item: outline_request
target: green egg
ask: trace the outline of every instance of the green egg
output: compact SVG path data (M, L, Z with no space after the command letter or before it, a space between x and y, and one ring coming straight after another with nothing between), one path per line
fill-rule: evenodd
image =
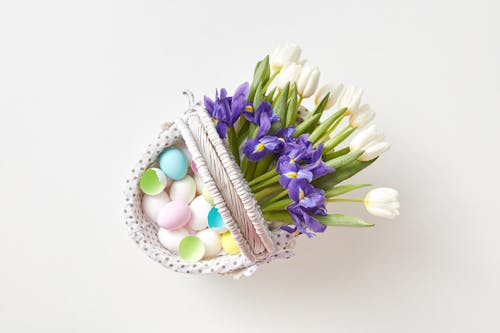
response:
M205 254L205 247L202 240L198 236L190 235L183 238L179 245L178 250L179 256L184 260L190 262L197 262L202 259Z
M167 179L164 173L160 169L156 168L148 168L144 173L141 178L139 184L140 188L145 194L152 195L156 195L163 191L167 184Z

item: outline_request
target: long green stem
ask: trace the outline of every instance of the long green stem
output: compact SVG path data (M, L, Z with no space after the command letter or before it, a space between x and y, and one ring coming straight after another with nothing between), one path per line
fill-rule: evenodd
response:
M268 186L270 186L276 183L278 183L280 176L281 175L275 175L274 177L270 178L267 180L253 186L251 186L252 191L256 192Z
M278 193L273 196L268 200L264 203L263 202L262 207L266 207L275 202L283 198L288 195L288 190L286 189L281 192Z
M278 185L270 186L265 188L260 191L255 192L255 197L257 201L259 201L269 196L277 191L281 188L281 185L277 184Z
M281 71L277 71L273 73L267 82L264 86L263 88L263 92L267 92L267 90L269 86L275 78L279 73Z
M240 164L239 147L238 141L235 132L234 127L229 127L228 130L228 144L233 155L238 165Z
M338 198L334 199L327 199L327 202L359 202L363 203L364 201L364 199L352 198Z
M276 175L276 171L273 169L274 170L269 170L269 171L254 179L249 182L249 185L252 186L260 183L261 182L266 180Z
M268 205L264 208L262 208L263 213L264 212L273 211L281 211L283 210L292 203L293 203L293 200L288 198L287 199L283 199L281 200Z

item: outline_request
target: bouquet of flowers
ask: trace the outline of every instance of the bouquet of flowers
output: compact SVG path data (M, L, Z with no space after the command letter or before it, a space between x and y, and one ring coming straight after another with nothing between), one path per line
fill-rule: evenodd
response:
M339 198L339 196L371 184L340 184L373 163L390 145L384 139L384 134L373 125L367 126L376 115L368 104L361 104L362 90L355 87L344 88L342 84L330 83L318 89L320 74L318 67L305 64L301 59L301 49L296 45L288 44L277 48L271 57L267 56L256 65L252 84L244 83L235 89L233 96L229 96L225 88L217 91L214 101L205 95L204 106L210 115L221 138L226 139L230 150L238 163L258 202L267 221L280 221L287 224L280 228L297 235L304 234L310 237L325 230L327 226L346 226L365 227L373 225L358 218L337 213L327 214L326 202L363 202L368 211L374 215L391 218L399 215L398 193L395 189L382 188L371 190L364 199L354 198ZM314 97L314 107L310 112L302 104L306 99ZM338 147L357 131L356 135L346 147Z
M301 48L292 43L277 47L274 52L257 63L251 82L238 85L231 97L225 88L216 91L213 98L205 96L203 102L195 103L191 93L189 109L174 122L165 124L159 136L147 149L127 181L125 215L131 237L153 259L168 268L179 272L232 274L236 276L251 275L259 265L281 258L293 256L294 239L300 235L311 237L331 226L369 227L374 225L360 218L342 214L337 210L341 202L360 202L373 215L392 219L399 215L398 191L390 188L374 188L363 198L344 197L349 192L370 186L370 184L348 184L344 182L377 160L389 147L382 132L370 123L375 115L370 106L361 102L363 90L331 82L318 89L320 74L318 67L312 66L301 59ZM333 203L329 212L326 203Z

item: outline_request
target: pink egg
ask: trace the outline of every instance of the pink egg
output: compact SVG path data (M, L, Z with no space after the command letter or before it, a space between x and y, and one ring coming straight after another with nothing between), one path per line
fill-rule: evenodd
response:
M190 221L191 217L191 211L189 205L183 201L175 200L168 203L162 207L158 215L157 222L160 227L170 230L177 230L183 227Z

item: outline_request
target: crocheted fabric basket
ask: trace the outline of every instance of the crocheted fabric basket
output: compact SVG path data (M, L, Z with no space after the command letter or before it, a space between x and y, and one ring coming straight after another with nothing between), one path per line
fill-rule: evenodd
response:
M142 156L131 171L126 183L125 206L126 225L131 237L148 256L165 267L177 272L197 274L230 274L236 277L252 275L259 265L281 258L293 257L294 236L278 228L279 224L266 222L256 200L226 144L219 136L209 115L199 103L195 104L191 93L185 92L190 102L189 109L173 122L166 123L156 139L146 149ZM139 180L148 167L155 166L159 154L166 148L185 144L191 154L200 175L212 196L225 224L242 251L236 255L226 254L194 263L184 261L176 254L163 247L158 238L158 225L146 216L142 209L142 192L139 187Z

